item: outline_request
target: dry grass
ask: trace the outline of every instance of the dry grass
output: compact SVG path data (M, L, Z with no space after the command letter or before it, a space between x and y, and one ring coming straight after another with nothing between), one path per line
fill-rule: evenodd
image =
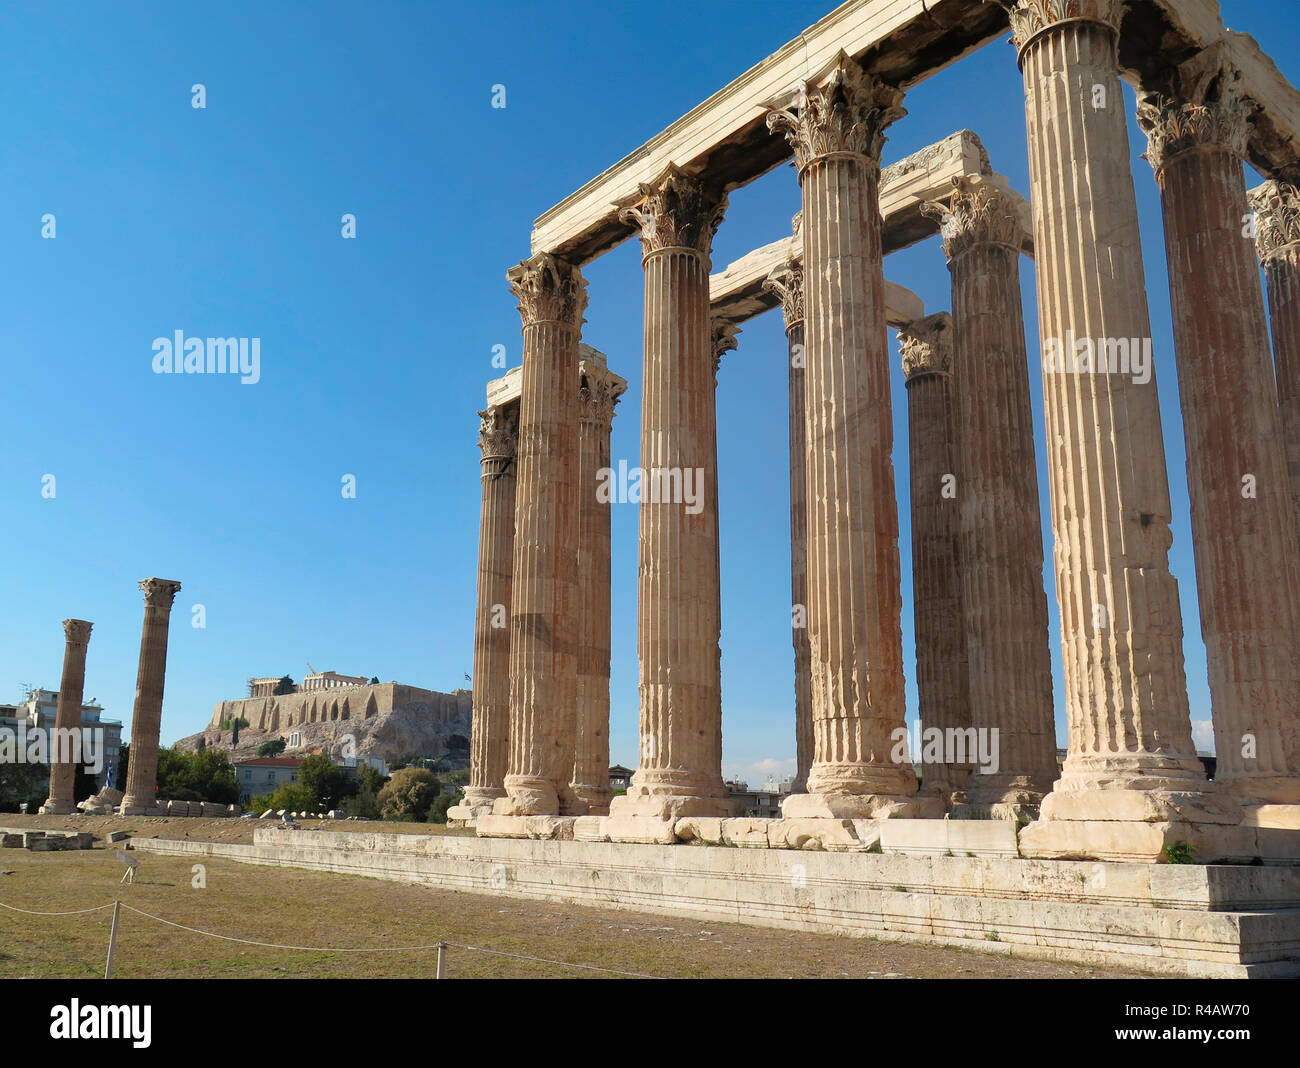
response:
M908 944L810 934L463 893L353 876L206 859L206 889L192 888L192 858L136 853L141 863L134 885L120 885L123 869L112 847L88 851L40 853L6 848L0 858L0 902L32 910L61 911L101 905L116 898L156 916L202 930L264 942L311 947L369 947L369 952L349 953L259 948L196 935L123 910L115 968L119 977L387 977L432 977L437 955L432 951L377 952L382 947L428 945L442 940L539 957L667 977L831 977L1082 978L1127 977L1134 973ZM78 916L35 917L0 909L0 977L90 978L102 975L112 910ZM449 977L584 977L594 973L455 948L449 949Z

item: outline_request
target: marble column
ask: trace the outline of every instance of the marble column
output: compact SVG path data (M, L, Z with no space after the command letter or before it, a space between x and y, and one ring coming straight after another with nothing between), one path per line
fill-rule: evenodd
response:
M796 774L791 793L805 793L813 756L813 731L811 709L811 648L808 635L807 530L808 523L805 412L804 280L802 263L795 258L773 269L763 285L780 296L788 347L790 519L791 563L792 631L795 665L795 706ZM800 220L796 215L796 232Z
M643 470L639 513L638 652L640 663L640 756L627 795L612 800L608 825L611 837L635 840L672 841L671 820L677 816L730 816L737 806L726 799L721 773L720 634L717 560L715 383L711 368L712 345L708 279L712 239L727 205L721 191L671 165L652 183L642 184L636 197L622 208L622 218L639 226L645 281L644 360L640 464Z
M518 301L523 324L523 361L520 408L510 640L510 727L508 772L503 783L507 796L494 801L494 814L506 816L562 815L580 811L570 785L574 763L577 701L578 587L577 581L579 397L579 336L587 299L585 282L578 268L551 254L540 253L512 268L506 276Z
M1202 632L1206 645L1217 762L1215 780L1248 806L1300 805L1300 598L1300 552L1258 266L1243 220L1249 217L1244 171L1250 105L1239 95L1239 73L1216 57L1211 48L1175 72L1166 90L1142 94L1137 117L1149 140L1148 157L1161 190L1179 384L1187 448L1188 484ZM1300 827L1299 806L1287 823Z
M886 341L879 200L879 163L885 127L904 114L901 91L869 75L843 52L827 70L807 83L795 107L769 112L768 129L785 135L794 151L802 191L805 283L805 410L808 513L808 608L814 753L805 793L787 797L782 813L794 817L852 818L942 812L939 800L913 801L918 786L914 770L906 760L895 759L905 736L897 505L894 488L889 355Z
M606 815L612 793L609 783L609 730L611 630L611 501L598 491L612 467L610 438L616 403L626 388L626 381L608 371L593 349L591 358L583 360L580 397L578 577L579 601L578 699L572 788L578 803L590 815Z
M482 486L473 680L470 778L464 792L464 803L448 811L448 818L466 820L490 813L494 801L505 796L504 781L509 761L510 695L510 622L514 543L519 412L516 404L491 406L480 412L479 442Z
M1297 525L1300 530L1300 186L1290 181L1271 179L1250 192L1250 203L1254 213L1257 252L1263 266L1267 287L1277 394Z
M966 646L962 618L962 587L958 553L959 524L957 431L951 383L953 376L953 322L951 314L941 311L909 324L898 335L908 400L913 597L919 722L922 728L920 751L910 754L921 763L922 794L941 798L946 808L965 799L964 790L974 765L969 756L978 751L969 745L971 720ZM953 742L941 748L928 741L936 730ZM954 747L959 738L962 748L960 761Z
M62 622L65 635L65 651L56 711L55 734L49 747L50 771L49 797L39 811L48 814L67 814L75 811L74 783L77 763L71 758L80 753L79 742L76 750L68 750L74 731L79 738L81 729L87 647L93 624L85 620L67 619ZM61 761L60 756L70 758Z
M967 801L978 812L1012 818L1033 817L1057 777L1055 726L1037 472L1019 272L1023 225L1015 199L985 178L974 176L954 179L949 203L922 206L924 214L941 217L944 248L952 278L954 369L951 379L961 470L958 483L960 585L969 680L970 724L987 739L997 760L996 770L974 769L966 786Z
M145 608L138 667L136 693L132 718L127 786L119 809L120 815L140 815L156 804L156 782L162 706L165 682L169 619L174 597L181 587L180 582L153 577L140 581L139 588L145 593Z
M1061 777L1041 805L1041 818L1020 832L1021 852L1032 856L1090 856L1104 859L1151 860L1181 841L1200 859L1248 857L1254 838L1239 833L1242 810L1206 778L1192 742L1184 667L1178 588L1168 566L1171 512L1155 377L1134 373L1108 373L1095 354L1121 338L1149 344L1150 329L1117 49L1121 0L1000 0L1009 12L1025 86L1050 492L1070 746Z

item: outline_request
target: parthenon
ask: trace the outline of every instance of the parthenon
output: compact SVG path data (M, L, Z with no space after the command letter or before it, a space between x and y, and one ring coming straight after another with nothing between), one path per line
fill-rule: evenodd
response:
M716 398L719 365L748 319L779 307L789 344L793 734L799 771L779 820L742 822L770 847L860 848L883 819L1013 820L1021 856L1152 862L1183 846L1205 861L1300 861L1300 280L1300 97L1252 39L1223 29L1215 0L850 0L537 219L529 256L506 273L523 321L523 366L488 385L480 435L482 482L471 783L456 815L484 836L655 843L720 840L738 815L723 786ZM625 796L609 791L610 497L601 491L615 407L629 385L583 337L586 263L633 236L642 248L644 303L637 624L640 712L638 766ZM1192 743L1179 588L1169 568L1172 516L1128 137L1130 117L1142 132L1162 203L1195 559L1195 593L1207 654L1218 771L1209 779ZM1017 193L967 129L882 169L887 131L906 121L908 90L973 51L1010 35L1023 80L1030 189ZM954 761L917 767L894 743L905 723L902 591L887 328L897 329L907 392L916 672L922 724L996 736L997 772ZM788 236L714 272L711 249L732 192L793 158L802 205ZM951 280L951 308L936 311L884 277L885 257L938 234ZM1046 458L1068 748L1058 770L1036 456ZM1041 355L1026 351L1020 256L1034 257ZM1034 440L1030 365L1041 368L1046 439ZM1137 88L1137 115L1126 116L1121 78ZM1248 191L1246 163L1268 180Z

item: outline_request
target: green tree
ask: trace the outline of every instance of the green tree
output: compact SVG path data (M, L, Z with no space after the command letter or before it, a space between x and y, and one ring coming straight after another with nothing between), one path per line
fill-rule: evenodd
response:
M278 682L273 692L274 696L290 695L294 693L296 689L294 681L289 675L284 675Z
M406 768L396 771L378 795L381 818L386 819L423 821L431 804L441 791L441 785L432 773L422 768Z
M21 803L27 803L29 813L34 813L48 796L49 772L48 766L23 762L0 763L0 812L19 812Z
M284 739L275 739L263 743L257 748L257 757L273 757L278 755L284 751L286 747L286 743Z
M284 810L288 812L312 810L312 799L310 793L301 783L287 783L281 785L273 794L255 796L248 804L247 811L260 815L267 810Z
M460 802L462 796L456 791L444 791L433 799L426 813L425 822L430 823L445 824L447 820L447 809Z
M327 810L337 808L340 802L355 789L346 772L324 754L315 754L306 758L298 769L298 783L307 789L312 799L311 807L315 810Z
M239 794L235 770L224 750L207 749L191 754L169 749L160 749L158 754L157 795L159 799L214 802L224 804L237 803Z

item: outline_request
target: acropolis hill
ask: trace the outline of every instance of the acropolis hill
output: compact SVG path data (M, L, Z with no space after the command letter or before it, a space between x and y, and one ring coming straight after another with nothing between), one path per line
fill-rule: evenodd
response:
M180 740L174 747L185 752L212 747L224 749L236 756L252 755L263 742L279 738L298 741L287 751L324 749L334 756L342 755L350 735L355 755L373 755L390 762L408 756L444 757L452 766L467 766L471 728L471 691L462 689L444 693L393 682L366 684L335 676L330 685L312 686L312 675L297 692L283 695L260 694L252 697L217 702L209 726L202 732ZM240 719L249 723L237 733L220 725Z

